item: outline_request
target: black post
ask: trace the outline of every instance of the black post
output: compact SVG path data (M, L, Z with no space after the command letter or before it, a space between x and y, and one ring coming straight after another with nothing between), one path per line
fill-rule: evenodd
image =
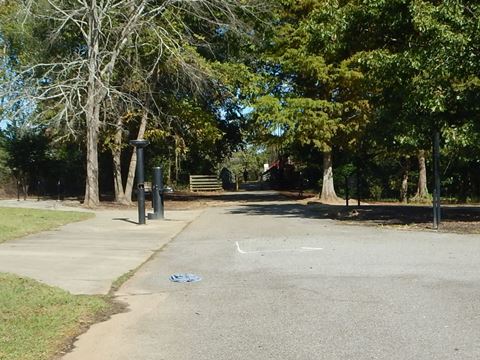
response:
M163 182L163 178L162 171L160 167L153 167L153 176L152 197L152 201L153 205L154 213L148 213L148 219L164 219L164 211Z
M20 182L21 181L17 180L17 201L20 201Z
M303 172L304 171L300 171L299 174L299 191L298 196L299 198L303 196L304 179Z
M438 229L440 225L441 219L441 212L440 189L440 168L439 170L440 164L440 132L437 130L435 130L434 137L433 155L434 157L434 180L433 203L433 213L434 217L433 222L433 228Z
M357 166L357 177L356 181L357 193L357 204L359 208L361 205L361 199L360 182L360 172L358 164Z
M39 180L37 180L37 201L40 201L40 195L41 181Z
M61 199L61 182L59 179L57 182L57 201L60 201Z
M150 143L146 140L131 140L130 143L131 145L135 146L136 150L137 158L136 174L137 182L137 190L138 212L138 223L141 225L146 223L145 216L145 198L144 175L144 148Z
M346 204L347 209L349 206L349 191L348 176L345 176L345 190Z

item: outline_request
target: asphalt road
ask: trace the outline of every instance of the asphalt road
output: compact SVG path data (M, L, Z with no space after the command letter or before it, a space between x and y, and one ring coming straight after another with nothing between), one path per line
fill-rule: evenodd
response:
M480 236L404 231L367 227L341 225L333 221L315 219L315 214L302 212L294 203L261 201L230 207L208 209L139 271L120 291L118 298L129 303L130 311L91 328L76 344L76 349L64 359L222 360L273 359L350 359L354 360L373 359L480 359ZM196 273L202 277L201 282L185 284L171 283L168 278L172 273Z

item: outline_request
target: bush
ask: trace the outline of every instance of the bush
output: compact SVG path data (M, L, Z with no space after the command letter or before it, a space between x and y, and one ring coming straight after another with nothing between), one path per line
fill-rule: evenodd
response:
M382 198L383 188L381 185L377 184L372 184L370 187L370 194L372 198L372 199L377 201L381 199Z

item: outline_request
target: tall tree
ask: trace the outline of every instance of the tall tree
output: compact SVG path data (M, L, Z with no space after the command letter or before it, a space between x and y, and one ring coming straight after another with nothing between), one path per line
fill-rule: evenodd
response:
M351 61L350 54L342 51L344 46L343 39L338 37L331 31L335 24L344 22L345 12L342 5L336 2L291 0L282 2L274 19L271 38L266 43L264 62L260 69L267 79L269 87L268 94L258 100L256 108L257 112L256 120L269 131L277 128L285 139L311 145L323 152L323 184L320 198L325 201L336 201L337 197L334 186L332 147L351 148L358 140L361 132L368 119L369 105L362 91L363 74L358 71L356 63Z
M478 85L478 30L479 6L476 1L464 0L440 1L436 2L419 0L395 0L389 1L369 0L361 3L350 2L347 19L339 36L348 39L348 50L357 53L358 61L367 77L369 85L368 97L375 110L375 117L369 128L369 141L390 155L398 158L418 156L419 177L417 197L427 197L425 149L430 148L433 130L457 126L472 121L478 109L472 96Z
M22 24L44 30L32 32L46 46L41 59L19 74L25 82L31 82L28 93L21 94L32 98L35 102L49 103L56 107L56 113L49 112L49 123L57 122L58 126L73 131L84 125L86 136L87 171L85 195L85 206L95 206L99 203L98 172L98 143L105 110L117 103L111 101L112 97L146 108L144 99L122 91L114 86L115 71L121 63L134 69L133 64L126 64L126 50L147 48L159 60L165 52L177 59L183 70L191 68L184 49L193 41L198 41L184 20L185 16L196 17L209 24L215 24L219 29L237 24L237 13L250 10L250 3L230 0L168 1L140 0L121 0L111 1L91 0L87 1L45 0L41 1L23 0L19 18ZM150 66L149 76L156 74L158 61L154 61ZM148 34L149 42L145 42L144 34Z

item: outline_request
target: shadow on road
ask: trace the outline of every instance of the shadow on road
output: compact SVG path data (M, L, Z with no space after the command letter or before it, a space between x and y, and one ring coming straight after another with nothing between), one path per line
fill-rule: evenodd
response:
M256 215L269 215L291 217L325 219L331 219L343 221L384 225L429 225L432 221L432 208L427 206L374 205L347 208L341 205L336 205L288 203L278 203L276 204L248 204L242 205L230 211L233 214ZM480 207L466 206L447 206L442 209L442 221L449 230L457 230L463 232L480 232Z
M326 218L319 215L315 208L302 204L297 204L289 202L291 203L263 204L248 204L242 205L230 211L230 213L234 214L257 215L265 215L284 216L288 217L311 218Z
M254 215L258 216L267 215L290 217L320 219L331 219L349 223L354 223L372 225L395 225L416 228L432 228L433 211L431 206L406 205L391 204L363 205L359 207L351 206L347 208L343 205L327 205L312 201L308 203L298 201L306 198L299 198L297 193L287 192L280 193L275 191L265 190L258 190L258 183L247 187L243 190L236 192L212 193L176 193L167 195L167 199L178 204L183 202L200 203L224 206L237 206L228 211L233 214L240 215ZM465 233L480 233L480 206L447 205L442 207L442 219L441 230Z
M272 191L240 191L238 192L212 193L179 193L169 194L166 196L166 200L177 201L196 201L198 200L210 202L279 202L292 200L287 197L279 193Z

